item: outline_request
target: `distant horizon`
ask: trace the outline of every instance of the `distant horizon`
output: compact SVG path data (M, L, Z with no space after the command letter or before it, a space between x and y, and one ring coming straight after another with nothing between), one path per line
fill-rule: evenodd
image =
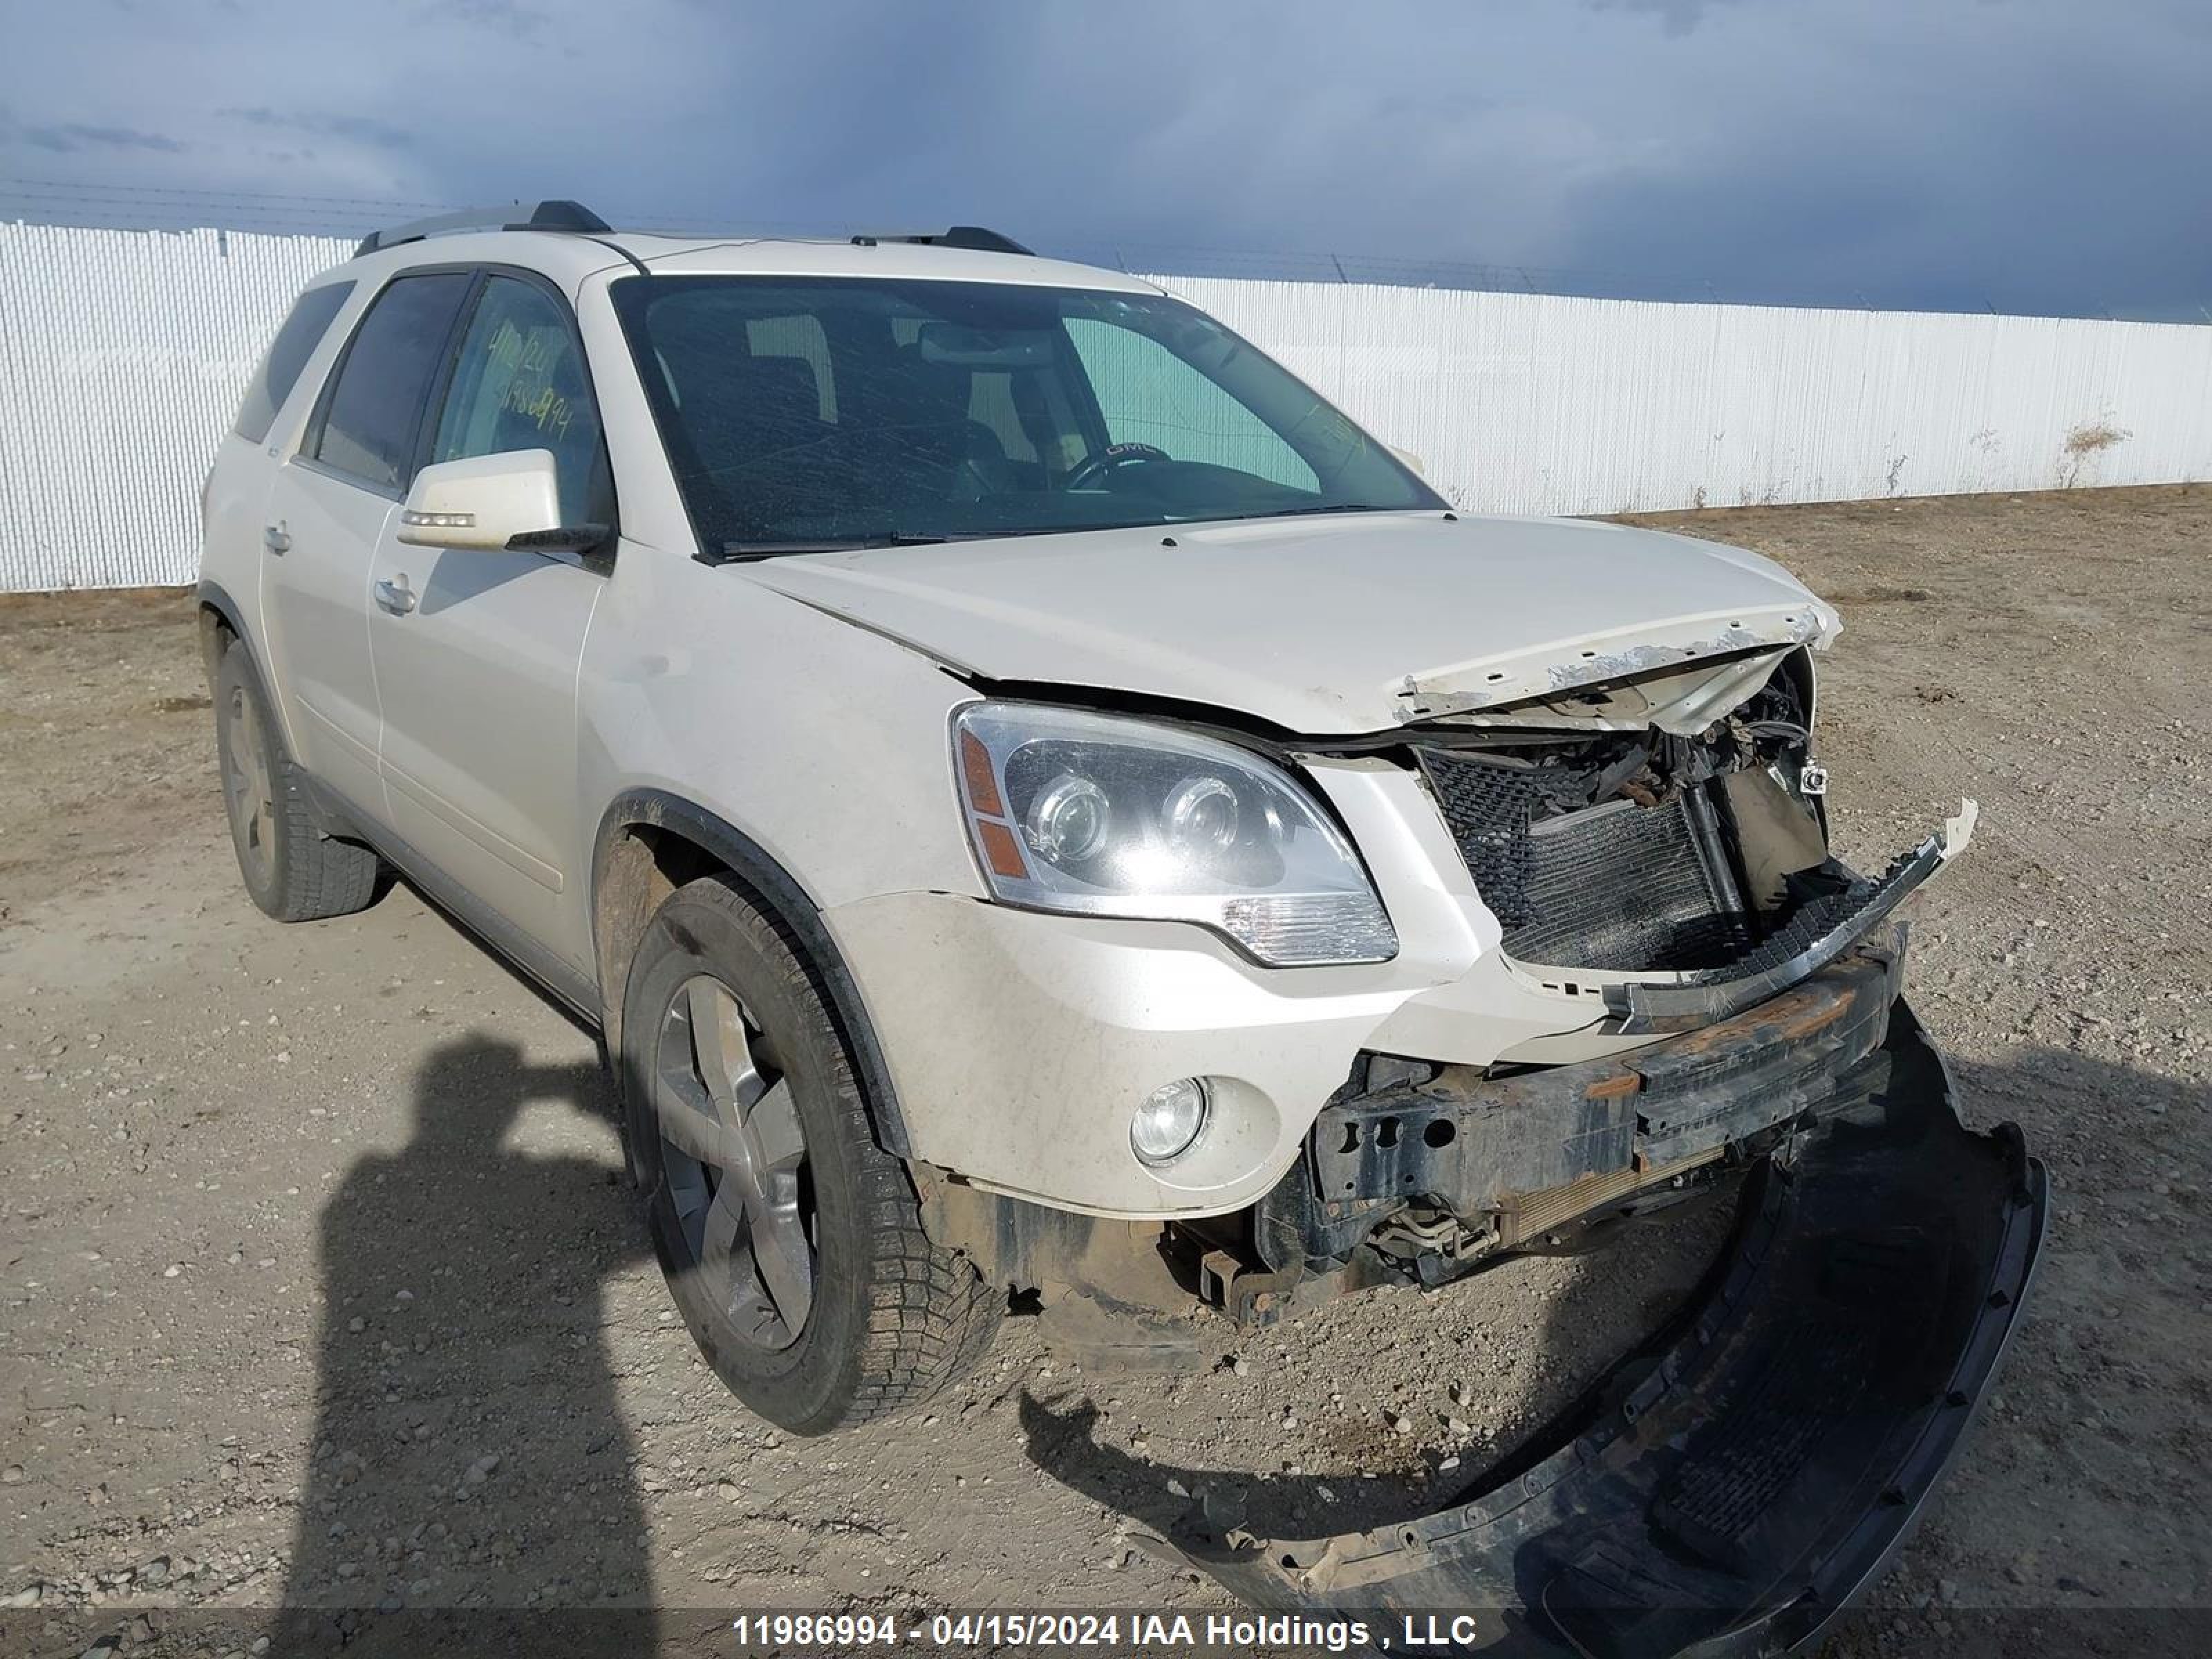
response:
M1021 225L997 223L988 227L1023 242L1038 255L1139 275L1315 283L1667 303L1954 315L1993 315L2212 325L2212 307L2186 302L2165 313L2122 304L2069 310L2005 309L1992 303L1925 304L1882 301L1859 289L1790 295L1726 291L1711 278L1694 274L1606 272L1425 258L1396 253L1171 246L1096 238L1071 243L1026 234ZM239 196L242 207L234 213L195 213L186 209L124 212L88 196L82 211L43 210L10 192L11 180L0 176L0 221L68 228L180 234L192 231L313 237L354 242L373 232L465 209L457 204L363 203L370 212L352 217L297 206L297 198ZM872 232L919 232L946 228L913 221L814 224L715 220L704 214L659 221L605 213L619 235L737 235L811 240ZM286 222L255 222L254 201L268 203Z
M805 8L683 0L416 0L307 9L262 0L192 8L94 0L60 9L15 3L0 88L0 216L175 227L161 204L234 204L232 228L364 233L389 216L515 197L575 197L616 221L766 226L992 224L1033 246L1108 263L1201 263L1200 274L1334 276L1635 298L2203 321L2212 308L2212 11L2197 0L2117 0L2092 15L2061 0L1390 0L1346 9L1250 0L1129 0L1109 11L819 1Z

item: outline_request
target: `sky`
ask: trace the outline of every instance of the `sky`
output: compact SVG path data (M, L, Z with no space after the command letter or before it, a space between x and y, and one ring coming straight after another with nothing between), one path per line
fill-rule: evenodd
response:
M1362 0L1358 4L951 0L0 0L0 217L356 231L447 204L571 196L617 224L799 229L985 223L1039 247L1144 270L1461 280L1620 295L2212 319L2212 3L2182 0Z

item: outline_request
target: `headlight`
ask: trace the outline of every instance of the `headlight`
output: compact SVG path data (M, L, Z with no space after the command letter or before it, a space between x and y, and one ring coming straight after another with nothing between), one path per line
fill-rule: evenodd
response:
M1285 966L1384 961L1396 955L1397 938L1364 869L1345 838L1301 786L1279 767L1227 743L1139 720L1028 705L984 703L964 708L955 723L956 767L972 836L993 895L1005 902L1046 911L1198 922L1221 933L1263 964Z

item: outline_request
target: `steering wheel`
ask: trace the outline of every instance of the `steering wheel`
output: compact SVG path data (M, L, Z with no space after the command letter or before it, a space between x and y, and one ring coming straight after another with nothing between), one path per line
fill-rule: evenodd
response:
M1164 449L1142 442L1124 442L1113 445L1090 456L1073 469L1062 483L1062 489L1072 490L1091 487L1111 471L1125 465L1166 461L1172 459Z

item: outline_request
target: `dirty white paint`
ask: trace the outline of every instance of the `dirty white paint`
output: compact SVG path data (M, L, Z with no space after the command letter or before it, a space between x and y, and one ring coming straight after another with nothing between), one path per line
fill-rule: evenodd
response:
M1372 286L1158 277L1279 356L1385 440L1424 458L1431 479L1462 507L1484 511L1571 514L2212 478L2212 327L2079 320L1691 305ZM307 279L350 255L346 240L199 231L179 234L0 223L0 590L190 582L198 568L198 488L261 349Z

